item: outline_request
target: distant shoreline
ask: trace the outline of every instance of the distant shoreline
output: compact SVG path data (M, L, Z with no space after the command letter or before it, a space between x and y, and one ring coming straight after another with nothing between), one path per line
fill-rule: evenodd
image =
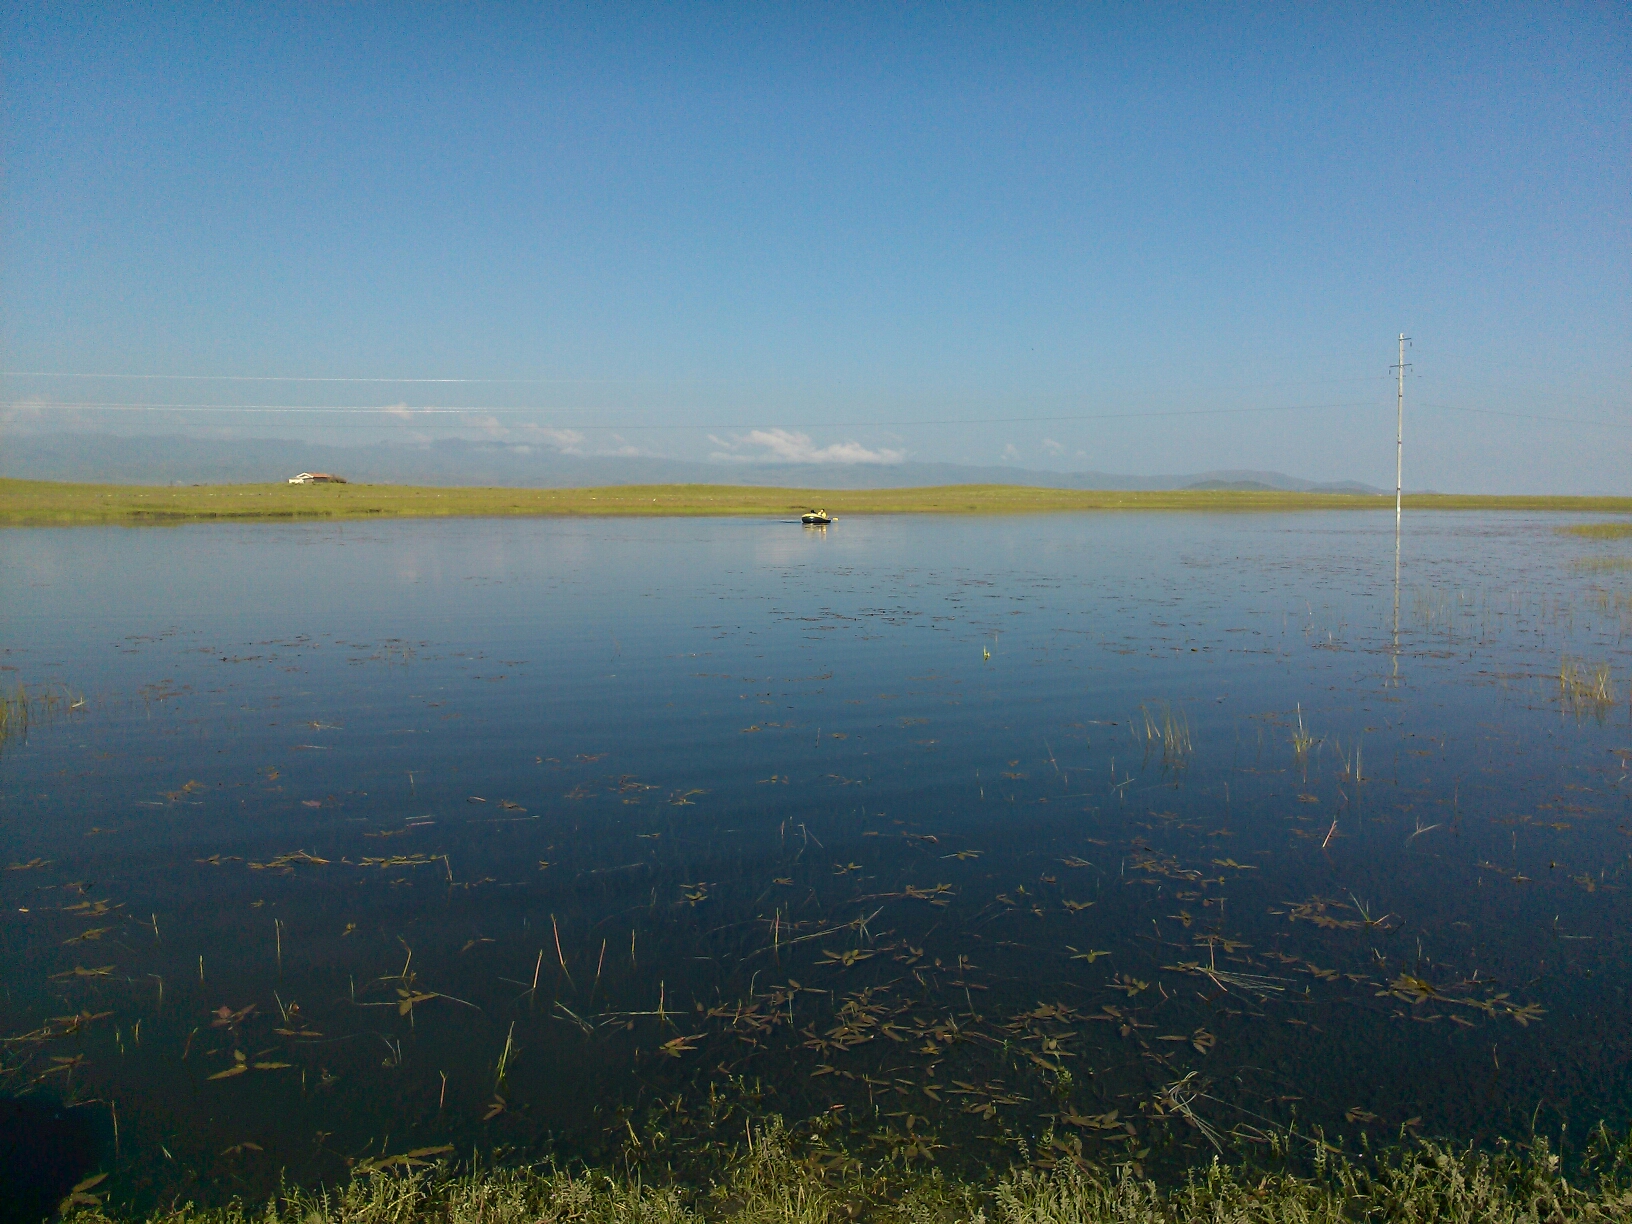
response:
M1099 491L1000 485L962 485L898 489L826 490L710 485L636 485L568 489L544 488L254 484L157 487L0 479L0 526L85 525L151 525L219 521L305 521L465 517L794 517L813 508L824 508L836 517L896 514L1014 514L1112 510L1255 512L1319 510L1393 510L1393 499L1386 496L1256 490ZM1403 499L1411 510L1516 510L1632 514L1632 497L1527 496L1414 494Z

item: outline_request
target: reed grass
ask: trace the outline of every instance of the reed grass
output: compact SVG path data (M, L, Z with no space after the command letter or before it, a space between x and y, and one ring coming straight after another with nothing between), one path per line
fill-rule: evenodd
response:
M0 744L4 744L14 738L21 738L26 735L28 723L28 700L25 692L20 685L14 692L0 692Z
M864 1175L826 1173L801 1160L775 1118L740 1143L718 1179L697 1187L648 1181L635 1174L541 1166L463 1169L440 1166L372 1168L333 1190L286 1190L261 1207L238 1204L211 1211L179 1206L147 1215L148 1224L726 1224L837 1224L865 1219L887 1224L1285 1224L1345 1224L1350 1221L1438 1221L1447 1224L1600 1224L1632 1220L1632 1141L1616 1140L1600 1127L1577 1168L1566 1172L1544 1138L1483 1153L1422 1141L1364 1160L1319 1144L1312 1167L1304 1173L1244 1169L1218 1160L1192 1170L1182 1184L1165 1188L1125 1167L1113 1172L1070 1161L1016 1169L983 1187L928 1172L871 1184ZM65 1224L112 1224L133 1219L83 1201L97 1197L88 1192L62 1214Z
M1392 501L1381 496L1233 490L1123 491L1065 490L1003 485L961 485L926 488L833 490L697 485L625 486L565 489L425 487L359 484L292 486L286 484L168 487L81 484L0 479L0 525L163 525L194 521L319 520L419 517L656 516L737 516L794 518L815 505L824 506L841 521L848 515L899 514L1006 514L1104 510L1291 511L1326 509L1392 509ZM1413 510L1545 510L1632 512L1632 498L1522 497L1414 495L1404 501Z
M1607 711L1616 701L1610 666L1606 663L1594 664L1564 655L1559 672L1560 697L1565 706L1576 714L1600 714Z
M1600 613L1619 621L1619 631L1624 635L1632 635L1632 592L1597 589L1591 592L1591 599L1594 606ZM1626 559L1626 568L1632 569L1632 559Z
M1626 521L1566 525L1555 530L1560 534L1589 539L1606 540L1624 539L1632 536L1632 522Z
M49 723L84 705L84 700L59 687L38 687L31 689L20 683L10 690L0 689L0 752L7 744L25 741L31 727Z
M1147 754L1160 747L1162 765L1175 769L1182 768L1193 749L1191 733L1186 716L1181 711L1176 714L1168 702L1160 702L1154 712L1149 706L1141 705L1140 710L1143 722L1143 738ZM1135 739L1139 738L1139 730L1135 727Z
M1308 752L1317 742L1305 727L1301 712L1301 702L1296 709L1297 726L1292 737L1292 741L1296 760L1300 767L1307 767Z

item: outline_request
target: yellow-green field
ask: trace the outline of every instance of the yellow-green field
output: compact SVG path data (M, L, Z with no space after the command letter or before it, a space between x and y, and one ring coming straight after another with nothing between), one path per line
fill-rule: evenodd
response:
M666 485L565 489L426 487L383 485L213 485L162 487L0 480L0 525L162 524L192 521L514 516L791 516L819 506L836 516L919 513L1000 514L1106 510L1273 511L1324 509L1392 509L1392 499L1375 496L1227 490L1141 492L1060 490L1000 485L976 485L845 491L704 485ZM1632 514L1632 498L1416 495L1405 498L1407 508L1447 510L1480 509L1583 511Z

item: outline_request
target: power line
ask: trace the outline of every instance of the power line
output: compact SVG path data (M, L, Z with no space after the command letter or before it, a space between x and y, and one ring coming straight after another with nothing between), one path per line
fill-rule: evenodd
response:
M161 373L97 373L0 370L0 377L28 377L106 380L153 380L253 382L326 383L454 384L538 384L620 383L646 380L634 379L557 378L452 378L220 375ZM663 381L731 381L727 380L692 380L680 378Z
M1475 409L1440 403L1431 403L1424 401L1422 406L1446 411L1529 420L1557 422L1616 429L1632 429L1632 423L1611 422L1540 414L1520 413L1486 409Z
M404 420L417 416L487 413L570 413L584 409L517 406L343 406L121 403L94 401L43 404L30 401L0 401L0 408L140 412L247 413L338 415L385 415ZM1375 406L1369 401L1339 403L1269 406L1229 409L1169 410L1014 417L825 421L821 425L836 428L881 427L898 428L1069 422L1081 421L1239 415L1253 413L1313 411ZM561 428L627 431L652 430L736 430L766 427L738 422L726 424L631 424L575 423Z
M592 407L549 407L533 405L330 405L73 401L43 403L30 400L0 401L0 409L162 412L370 415L387 415L399 418L480 413L565 413L598 411ZM1198 410L1160 410L1088 414L1067 414L1015 417L957 418L902 420L840 420L820 422L824 426L851 428L872 426L896 428L1035 423L1247 414L1265 412L1315 411L1377 406L1372 400L1319 404L1262 406L1246 408ZM1607 429L1632 429L1632 423L1468 407L1422 400L1421 407L1458 413L1570 424ZM731 424L574 424L572 428L626 430L743 429L761 427L738 422Z
M311 383L551 385L661 383L721 384L742 383L762 383L763 379L668 376L614 378L566 377L546 378L445 378L378 376L321 376L221 375L178 373L127 373L15 370L0 370L0 377L108 380L148 380ZM1357 377L1316 379L1254 380L1251 386L1326 385L1373 382L1381 376L1366 375Z

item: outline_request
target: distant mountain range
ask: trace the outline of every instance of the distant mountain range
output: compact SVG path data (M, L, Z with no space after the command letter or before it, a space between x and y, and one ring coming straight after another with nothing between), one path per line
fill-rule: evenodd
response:
M37 434L0 437L0 476L65 481L138 484L251 483L283 480L302 471L328 471L360 483L531 487L569 487L697 483L831 489L917 487L956 484L1008 484L1050 488L1126 490L1225 489L1381 494L1387 491L1357 482L1320 483L1273 472L1236 470L1141 476L1091 471L1051 471L996 465L908 462L897 464L812 464L728 463L641 457L588 456L496 443L448 440L421 445L387 443L353 446L319 445L284 439L219 440L157 435Z

